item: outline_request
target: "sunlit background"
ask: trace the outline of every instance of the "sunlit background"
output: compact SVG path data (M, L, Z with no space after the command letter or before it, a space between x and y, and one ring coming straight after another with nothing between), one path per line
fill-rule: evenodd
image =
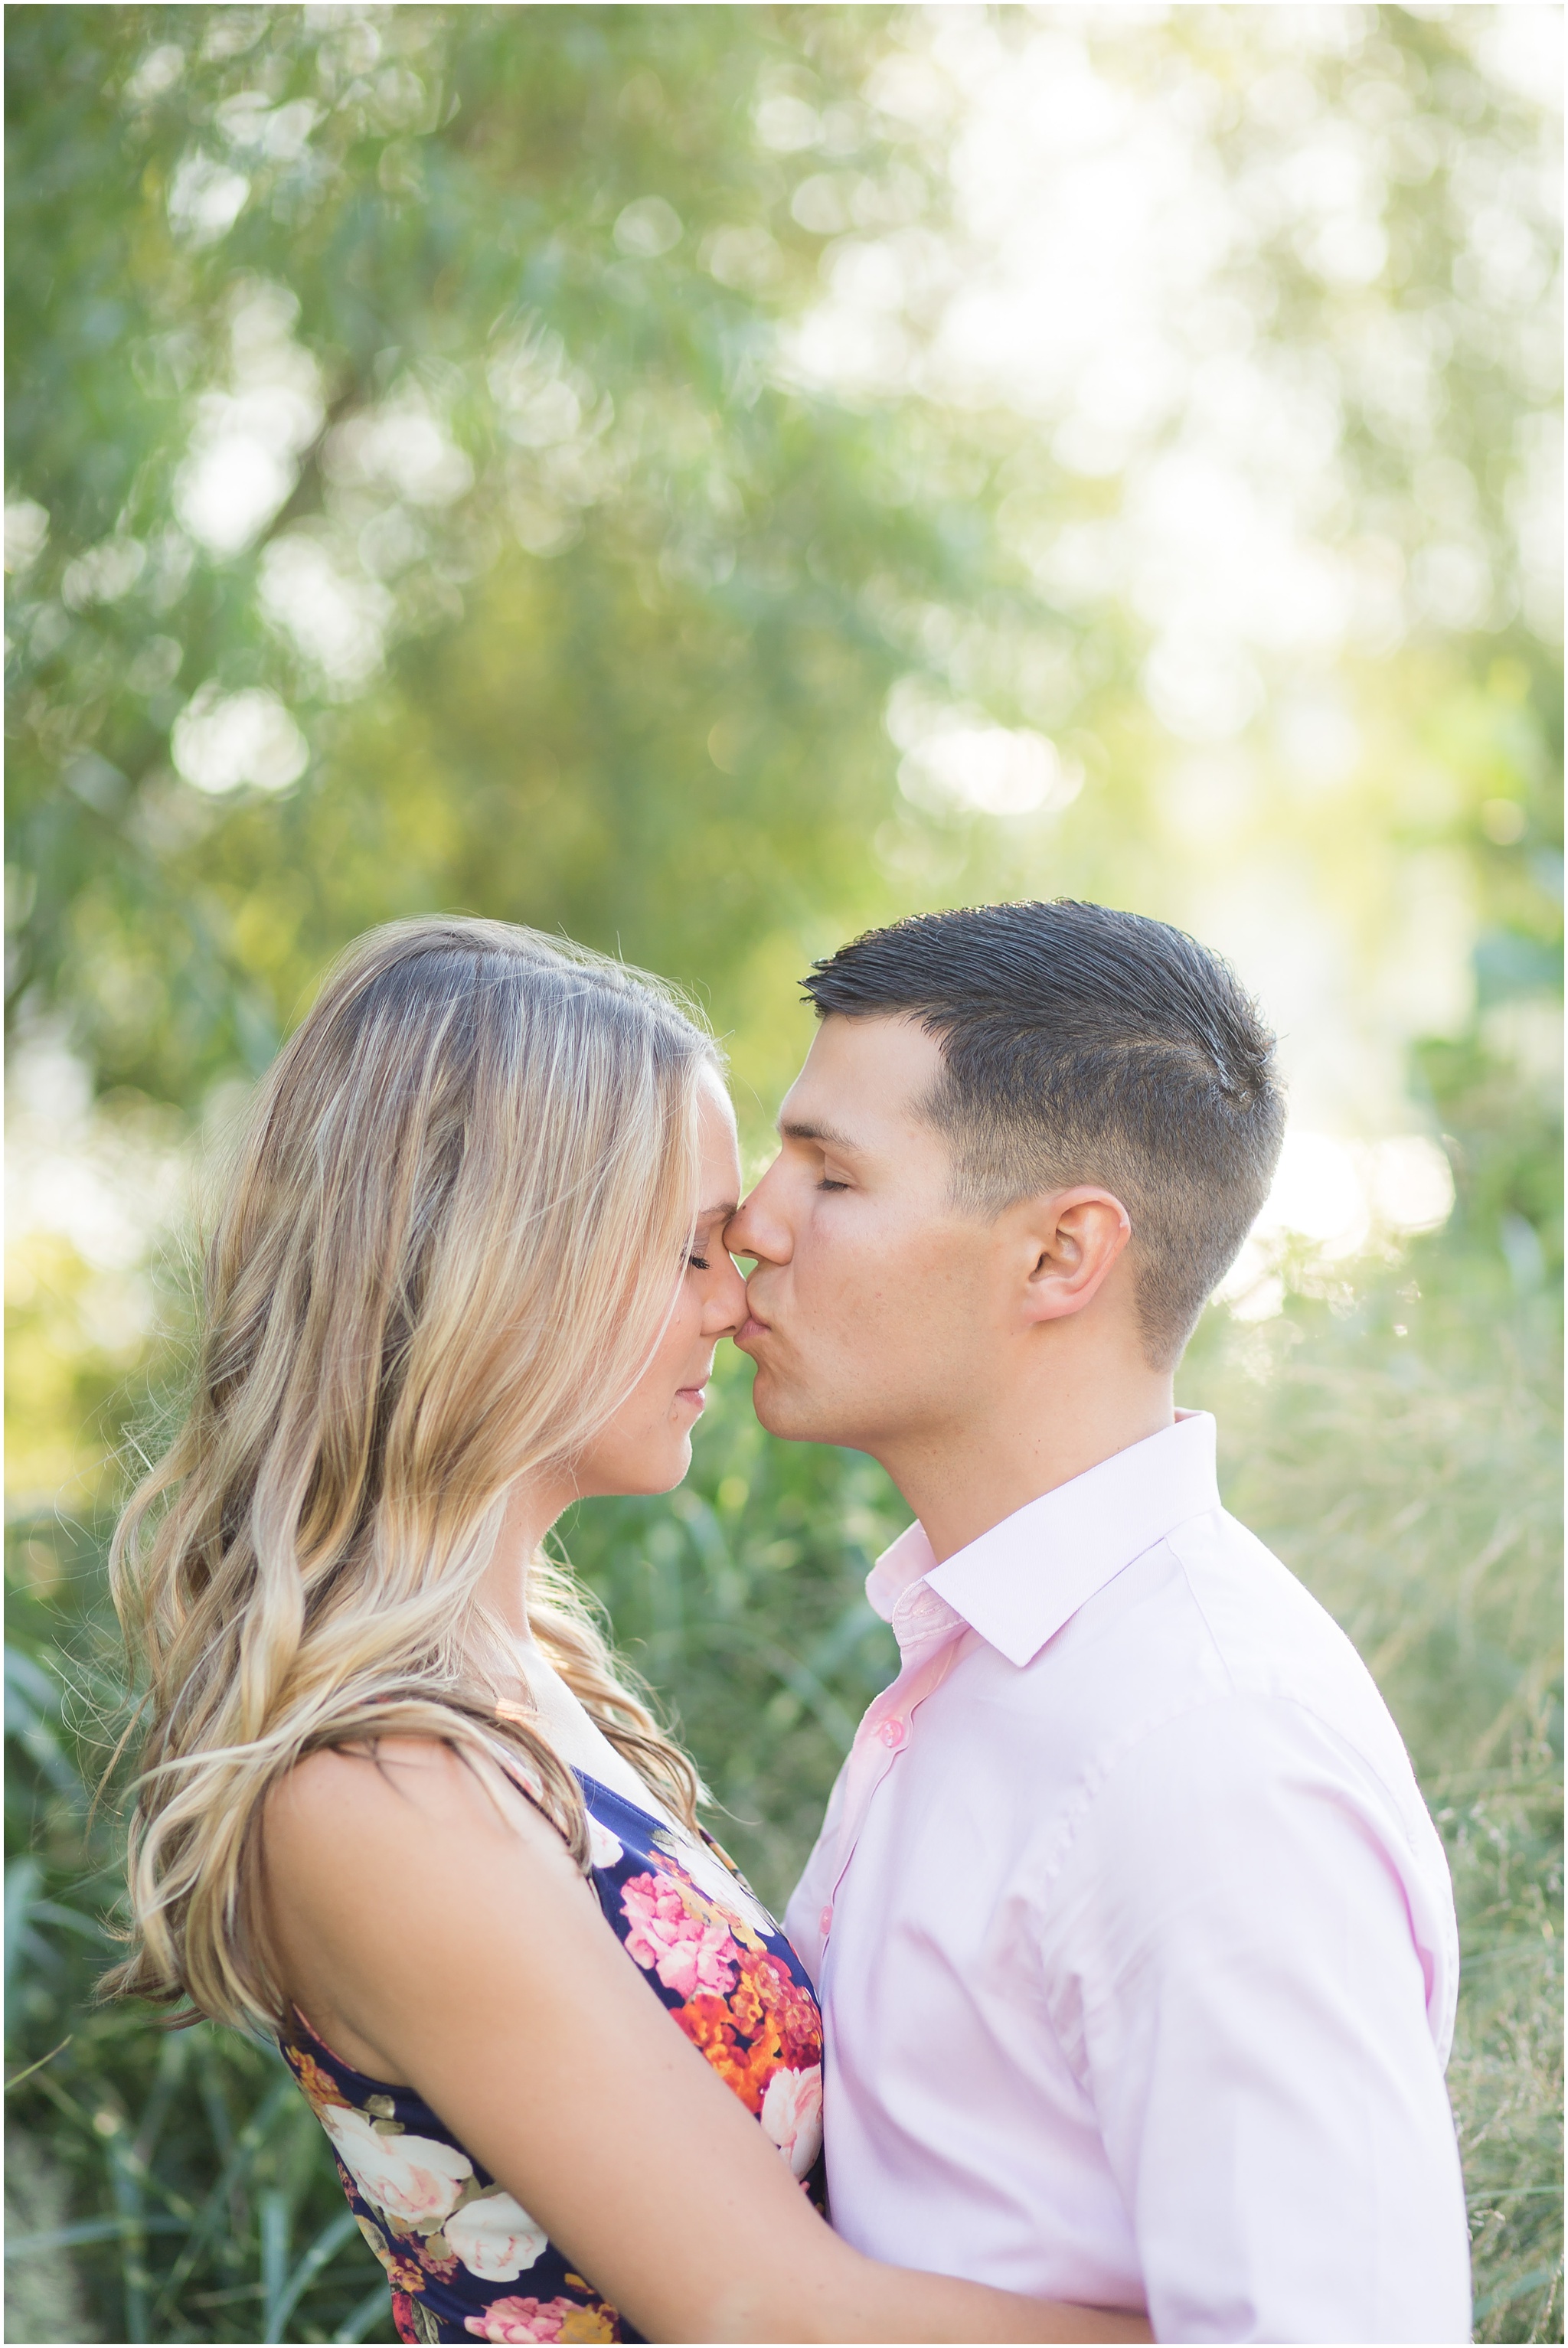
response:
M1281 1033L1294 1119L1274 1194L1189 1357L1184 1397L1219 1409L1228 1495L1351 1629L1390 1697L1455 1859L1468 1972L1453 2086L1470 2178L1481 2338L1560 2339L1555 1376L1560 1213L1560 10L1539 6L26 8L8 20L8 1504L11 2033L10 2338L388 2338L385 2293L264 2052L88 2009L112 1884L112 1828L86 1828L84 1787L121 1694L106 1639L100 1549L129 1462L180 1372L191 1238L211 1152L336 947L378 919L441 906L536 922L667 972L697 994L727 1044L752 1160L810 1034L794 983L810 958L872 920L991 896L1084 894L1179 922L1231 956ZM688 1734L765 1892L783 1896L859 1708L889 1665L857 1583L901 1513L868 1464L763 1441L731 1376L683 1495L583 1511L567 1545Z

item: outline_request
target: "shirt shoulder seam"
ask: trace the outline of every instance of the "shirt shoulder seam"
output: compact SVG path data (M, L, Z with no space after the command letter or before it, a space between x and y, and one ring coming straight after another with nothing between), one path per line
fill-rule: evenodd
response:
M1239 1689L1227 1672L1228 1685L1222 1690L1207 1690L1142 1721L1113 1747L1089 1763L1057 1815L1057 1849L1038 1879L1043 1886L1054 1882L1072 1856L1086 1819L1116 1777L1155 1735L1177 1721L1233 1700L1284 1706L1306 1717L1367 1773L1390 1809L1404 1848L1413 1860L1419 1858L1399 1797L1366 1751L1305 1697L1291 1691Z
M1178 1541L1190 1525L1224 1514L1222 1504L1217 1498L1212 1506L1169 1529L1163 1539L1181 1567L1183 1584L1209 1639L1212 1651L1224 1674L1231 1693L1237 1691L1234 1675L1209 1614L1195 1586L1188 1558Z
M1371 1753L1346 1735L1308 1695L1295 1690L1278 1689L1256 1692L1265 1699L1288 1704L1310 1716L1325 1733L1346 1752L1353 1756L1377 1785L1392 1807L1408 1847L1414 1852L1414 1847L1405 1819L1405 1802L1399 1787L1391 1785ZM1233 1691L1238 1693L1235 1678L1193 1581L1187 1560L1172 1537L1168 1535L1172 1550L1181 1566L1184 1582L1206 1630ZM1357 1663L1367 1671L1365 1662L1339 1623L1334 1625L1347 1641ZM1384 1702L1381 1691L1368 1671L1367 1677L1379 1702ZM1253 1541L1258 1538L1235 1519L1231 1520ZM1172 1530L1175 1535L1184 1531L1187 1524L1197 1520L1188 1519ZM1302 1585L1306 1597L1315 1604L1322 1604ZM1290 1570L1275 1558L1274 1562L1288 1573ZM1228 1516L1222 1503L1216 1513ZM1266 1544L1259 1543L1272 1559L1274 1552L1266 1550ZM1417 1786L1418 1798L1424 1800ZM1398 1724L1392 1724L1398 1735Z

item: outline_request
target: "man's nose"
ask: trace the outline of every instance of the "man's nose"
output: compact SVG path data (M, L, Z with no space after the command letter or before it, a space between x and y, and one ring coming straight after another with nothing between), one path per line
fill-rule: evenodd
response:
M792 1246L788 1222L776 1204L771 1168L742 1203L726 1227L722 1240L727 1251L733 1255L750 1256L759 1262L782 1263L789 1261Z

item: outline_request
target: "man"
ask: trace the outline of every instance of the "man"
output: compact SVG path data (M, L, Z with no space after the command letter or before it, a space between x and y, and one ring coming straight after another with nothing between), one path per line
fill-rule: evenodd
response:
M816 966L806 985L822 1023L780 1117L781 1152L726 1232L732 1251L755 1258L740 1344L755 1359L758 1415L777 1434L862 1448L884 1465L918 1519L875 1566L867 1589L897 1636L903 1667L861 1727L786 1924L819 1982L827 2021L827 2156L834 2223L862 2251L1043 2296L1147 2311L1160 2340L1429 2343L1469 2338L1468 2232L1444 2075L1459 1966L1449 1875L1397 1730L1348 1641L1279 1562L1220 1507L1212 1419L1174 1408L1171 1378L1188 1335L1267 1194L1284 1129L1271 1037L1229 970L1193 941L1158 922L1083 903L999 905L921 917L862 937Z

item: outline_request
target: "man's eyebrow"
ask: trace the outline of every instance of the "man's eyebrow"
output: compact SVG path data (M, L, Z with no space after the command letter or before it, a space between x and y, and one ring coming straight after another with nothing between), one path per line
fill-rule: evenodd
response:
M821 1144L859 1153L863 1150L864 1146L839 1129L826 1124L814 1120L780 1119L778 1128L781 1137L786 1139Z

